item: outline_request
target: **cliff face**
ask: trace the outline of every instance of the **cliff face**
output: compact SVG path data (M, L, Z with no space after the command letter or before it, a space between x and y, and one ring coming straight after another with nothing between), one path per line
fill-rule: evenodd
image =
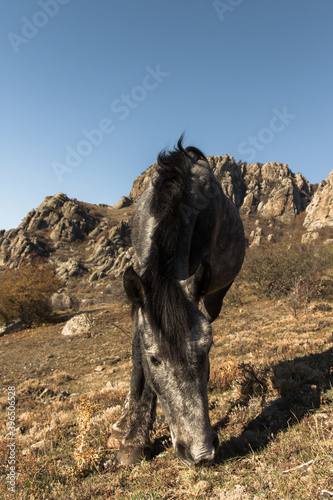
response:
M226 155L207 157L216 177L220 180L223 190L227 196L231 198L242 214L256 214L268 219L277 218L284 222L290 222L301 212L305 209L310 200L312 193L312 185L300 174L293 174L286 164L276 163L257 164L236 163L232 157Z
M37 209L29 212L18 228L6 232L0 230L0 266L16 267L37 255L48 260L55 265L58 273L65 281L78 277L91 282L108 275L118 276L132 260L132 250L130 236L130 221L137 201L148 185L156 169L156 163L135 179L129 197L124 197L113 207L105 205L94 205L73 200L61 193L47 197ZM226 155L207 157L208 161L224 192L237 206L244 220L250 215L271 221L277 220L287 224L306 209L305 228L310 230L327 225L333 226L333 171L326 181L322 182L313 197L313 186L300 174L293 174L286 164L276 163L257 164L236 163L232 157Z
M310 203L306 209L306 214L304 222L304 227L309 231L314 231L326 227L333 227L333 170L325 181L321 182Z

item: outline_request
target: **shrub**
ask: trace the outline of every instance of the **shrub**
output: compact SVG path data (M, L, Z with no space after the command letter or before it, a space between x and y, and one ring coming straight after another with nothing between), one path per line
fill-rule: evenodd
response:
M331 257L323 250L316 251L312 245L292 245L285 243L273 243L258 247L248 252L242 274L243 279L256 295L279 299L283 299L296 318L299 309L307 306L310 301L320 295L322 288L323 271L331 265Z
M54 270L49 266L44 266L33 263L17 269L8 269L1 275L0 282L0 316L6 322L19 317L26 325L39 324L49 319L52 311L50 300L52 294L58 290L62 284L60 280L55 274Z
M261 246L248 252L243 271L243 277L256 293L268 297L281 298L287 295L295 287L295 283L304 282L318 282L326 266L326 262L321 253L315 253L313 248L309 245L288 246L287 244L272 244Z

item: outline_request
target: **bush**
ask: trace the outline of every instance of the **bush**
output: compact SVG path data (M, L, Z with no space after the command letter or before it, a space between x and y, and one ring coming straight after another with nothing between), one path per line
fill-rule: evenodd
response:
M285 244L271 244L261 246L248 252L243 272L243 277L253 288L256 293L268 297L280 298L287 295L299 281L317 281L326 266L326 261L320 253L315 253L312 247L308 245L288 246Z
M295 316L301 307L306 307L312 299L319 296L322 286L322 279L324 271L330 264L330 260L324 251L315 251L311 245L288 245L285 243L264 245L249 251L247 255L243 270L243 278L257 295L284 300Z
M63 284L50 266L42 266L35 263L27 265L18 269L8 269L0 276L0 317L6 322L19 317L26 325L39 324L49 319L52 311L50 299L52 294L58 290Z

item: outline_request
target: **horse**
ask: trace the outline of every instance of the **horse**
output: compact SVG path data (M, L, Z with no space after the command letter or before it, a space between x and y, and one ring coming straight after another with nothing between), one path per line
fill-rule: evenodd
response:
M224 194L203 153L194 146L183 148L182 135L173 151L161 151L158 156L156 171L148 187L140 197L132 219L132 242L134 250L134 264L126 269L123 278L124 289L131 302L135 328L132 346L132 373L129 391L121 417L112 427L111 439L119 439L118 460L120 464L135 464L150 452L149 436L156 416L156 405L158 400L168 423L173 445L179 458L188 466L213 462L219 444L217 435L210 423L208 408L209 352L213 342L211 324L219 315L224 297L241 268L245 251L245 241L243 225L235 205Z

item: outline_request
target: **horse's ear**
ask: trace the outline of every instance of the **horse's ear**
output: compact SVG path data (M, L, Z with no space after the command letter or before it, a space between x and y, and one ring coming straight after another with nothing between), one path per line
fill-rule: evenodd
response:
M198 300L207 293L211 280L211 266L207 261L203 260L200 264L195 274L188 278L188 289L191 294L196 301L200 301Z
M134 270L132 266L129 266L125 271L123 278L124 289L125 289L127 295L134 305L134 306L143 307L145 300L145 295L143 283L138 275Z

